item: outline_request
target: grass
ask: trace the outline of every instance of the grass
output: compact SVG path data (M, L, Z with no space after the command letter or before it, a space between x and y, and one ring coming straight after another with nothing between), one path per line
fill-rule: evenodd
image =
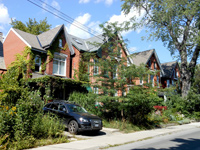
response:
M144 130L146 128L134 125L133 124L128 122L129 121L114 120L109 121L103 120L103 126L107 128L113 128L118 129L123 132L126 133L130 133L132 132Z
M69 141L67 137L65 136L59 136L61 137L53 138L52 137L45 139L37 139L31 138L15 142L9 142L9 147L8 145L7 149L18 150L26 149L31 148L35 148L41 146L50 145L62 143L68 143Z

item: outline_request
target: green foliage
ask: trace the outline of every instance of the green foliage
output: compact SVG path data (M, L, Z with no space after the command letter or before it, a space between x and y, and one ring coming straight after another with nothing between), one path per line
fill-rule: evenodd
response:
M58 93L59 93L61 88L64 89L65 87L66 91L66 98L68 98L69 94L75 91L78 91L87 93L86 86L85 88L86 83L80 81L76 81L71 79L67 79L54 76L43 76L43 77L32 79L28 79L27 83L29 88L31 88L35 90L40 90L42 94L42 96L44 100L47 100L51 98L57 99L55 98L60 98Z
M141 14L141 19L137 19L137 15L133 16L126 24L126 29L136 29L147 28L149 33L148 40L161 40L165 46L167 45L170 52L173 55L177 54L177 56L181 61L181 73L182 93L182 97L186 97L190 89L191 85L191 80L194 76L193 75L194 69L197 63L197 59L199 58L200 46L199 48L200 40L200 24L199 11L200 1L193 0L187 1L189 0L158 0L160 1L154 0L123 0L122 9L126 15L134 10Z
M95 94L91 92L87 93L82 93L78 92L74 91L76 92L71 93L68 100L71 101L72 101L80 105L86 109L88 111L92 113L95 113L96 111L95 105L96 101L96 96L97 98L96 94Z
M23 31L26 32L33 34L38 35L46 31L50 30L51 26L51 25L47 23L47 18L43 19L45 20L39 20L41 21L37 22L34 17L34 20L29 18L29 21L25 24L20 21L16 20L12 20L11 24L13 28L15 28Z
M131 121L136 124L143 124L147 120L148 116L153 110L153 106L158 105L162 105L162 101L164 101L157 96L157 92L153 89L150 88L146 89L139 87L134 87L134 88L130 90L129 94L127 95L128 101L125 103L124 104L125 108L121 108L123 109L130 120Z

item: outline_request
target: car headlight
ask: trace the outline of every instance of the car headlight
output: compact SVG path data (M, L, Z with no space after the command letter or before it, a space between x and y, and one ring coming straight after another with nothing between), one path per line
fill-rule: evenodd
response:
M78 119L82 122L89 122L89 120L82 118Z

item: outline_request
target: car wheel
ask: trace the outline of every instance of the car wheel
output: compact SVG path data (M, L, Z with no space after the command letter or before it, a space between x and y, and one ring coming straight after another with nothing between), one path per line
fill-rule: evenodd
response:
M68 131L72 134L77 134L78 128L78 123L74 120L70 121L70 122L68 126Z

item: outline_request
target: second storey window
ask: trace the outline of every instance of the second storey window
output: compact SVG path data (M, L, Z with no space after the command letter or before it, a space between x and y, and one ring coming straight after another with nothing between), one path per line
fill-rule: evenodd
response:
M95 94L98 94L99 90L98 87L93 87L93 90Z
M151 59L150 61L149 59L148 64L149 69L151 69Z
M35 60L35 72L39 72L41 68L41 57L38 55L36 55Z
M65 76L66 68L65 70L66 66L66 57L56 56L54 56L53 61L53 74L58 75Z
M98 61L94 59L94 65L93 70L93 74L96 75L98 74L98 64L97 66Z

